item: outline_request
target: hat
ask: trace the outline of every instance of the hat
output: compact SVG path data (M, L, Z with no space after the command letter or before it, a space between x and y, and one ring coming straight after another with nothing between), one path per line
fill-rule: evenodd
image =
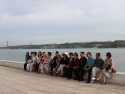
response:
M62 55L66 55L67 57L68 53L67 52L63 52Z

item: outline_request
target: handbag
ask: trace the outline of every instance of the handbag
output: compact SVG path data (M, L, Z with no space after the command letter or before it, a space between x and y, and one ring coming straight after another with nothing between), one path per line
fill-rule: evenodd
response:
M112 69L113 73L116 73L116 71L113 67Z

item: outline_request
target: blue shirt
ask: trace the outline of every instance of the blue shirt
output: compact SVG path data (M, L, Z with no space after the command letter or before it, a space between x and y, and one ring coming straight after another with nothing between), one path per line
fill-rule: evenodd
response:
M27 55L25 58L26 64L28 62L29 58Z
M91 57L88 59L87 60L87 64L89 67L95 63L95 59Z

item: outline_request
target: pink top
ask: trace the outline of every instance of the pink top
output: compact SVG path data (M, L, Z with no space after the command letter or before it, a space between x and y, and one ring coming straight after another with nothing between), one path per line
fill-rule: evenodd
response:
M44 63L47 64L48 64L48 58L44 58Z

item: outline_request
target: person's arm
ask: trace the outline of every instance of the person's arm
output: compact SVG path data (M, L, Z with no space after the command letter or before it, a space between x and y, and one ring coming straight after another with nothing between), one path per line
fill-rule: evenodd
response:
M88 70L94 67L95 59L92 60L92 64L88 69Z
M87 64L84 66L84 70L86 70Z
M105 70L106 69L106 65L105 65L107 60L105 59L103 66Z
M111 69L114 68L114 62L112 58L111 61Z

